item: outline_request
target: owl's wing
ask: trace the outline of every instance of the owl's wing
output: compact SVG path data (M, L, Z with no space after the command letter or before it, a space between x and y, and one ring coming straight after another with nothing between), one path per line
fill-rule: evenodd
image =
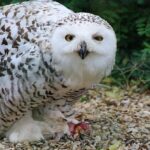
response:
M39 1L22 2L24 3L17 4L13 4L1 7L0 10L0 61L2 62L7 59L12 57L13 54L18 55L18 56L26 51L38 48L36 44L37 44L38 40L44 41L43 36L41 35L45 34L41 28L39 27L43 27L46 24L48 24L48 28L51 29L52 24L56 22L59 19L66 16L71 13L73 12L62 5L56 2L53 2L49 0L37 0Z
M23 27L30 26L34 24L34 23L43 24L49 22L55 22L60 19L66 16L71 13L73 12L62 5L56 2L54 2L50 0L37 0L35 1L25 2L18 4L13 4L2 7L1 8L2 14L6 17L10 19L11 19L15 20L16 24L18 22L20 22L20 26Z

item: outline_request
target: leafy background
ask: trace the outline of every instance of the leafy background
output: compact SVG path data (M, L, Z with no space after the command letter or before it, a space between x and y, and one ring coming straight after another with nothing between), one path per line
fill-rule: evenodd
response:
M89 12L100 16L108 21L113 27L117 35L118 43L118 49L117 53L116 64L111 76L103 80L104 83L113 84L121 87L125 87L129 88L134 85L136 90L139 89L143 91L150 88L150 0L113 0L109 1L103 0L56 0L76 12ZM22 0L0 0L0 5L4 5L24 1Z

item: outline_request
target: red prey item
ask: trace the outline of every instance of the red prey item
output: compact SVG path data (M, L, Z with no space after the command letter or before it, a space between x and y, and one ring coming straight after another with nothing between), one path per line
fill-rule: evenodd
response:
M81 133L83 134L86 133L84 134L90 133L91 129L91 127L89 123L87 122L82 122L75 124L71 122L68 122L68 124L70 132L73 137L76 136L80 135Z

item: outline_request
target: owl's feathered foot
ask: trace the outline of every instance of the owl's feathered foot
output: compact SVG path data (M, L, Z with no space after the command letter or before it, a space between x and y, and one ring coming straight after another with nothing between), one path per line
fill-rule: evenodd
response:
M29 122L25 122L25 119L22 119L20 120L12 126L10 130L6 133L6 137L8 138L10 142L15 143L25 141L37 141L45 138L43 137L41 128L37 123L32 120L33 121L29 120L26 120Z
M45 112L43 116L43 119L46 124L50 127L51 131L52 132L47 132L47 129L46 132L42 132L45 138L45 139L52 138L53 138L58 141L66 137L73 139L75 139L79 138L83 135L89 134L91 131L91 127L89 123L84 121L83 115L79 113L77 113L74 115L68 118L66 118L62 112L56 109L57 110L46 109L45 107Z
M51 131L53 131L49 125L47 123L40 121L33 120L33 119L30 112L27 114L19 120L7 131L6 136L9 140L10 142L14 143L26 141L38 141L44 139L43 132L49 132L50 135L55 134Z

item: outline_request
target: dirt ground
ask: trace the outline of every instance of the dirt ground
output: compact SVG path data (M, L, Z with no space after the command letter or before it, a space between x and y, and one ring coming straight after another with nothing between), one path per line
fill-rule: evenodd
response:
M0 150L150 150L150 91L148 91L141 93L140 90L138 92L134 92L134 87L130 89L122 89L115 87L98 87L93 90L89 90L88 95L84 95L77 103L75 107L83 111L82 117L91 124L92 130L90 134L88 135L81 134L80 139L73 140L64 137L60 142L56 141L52 139L38 142L34 142L30 143L26 142L22 143L14 144L9 143L7 139L3 139L0 143Z

